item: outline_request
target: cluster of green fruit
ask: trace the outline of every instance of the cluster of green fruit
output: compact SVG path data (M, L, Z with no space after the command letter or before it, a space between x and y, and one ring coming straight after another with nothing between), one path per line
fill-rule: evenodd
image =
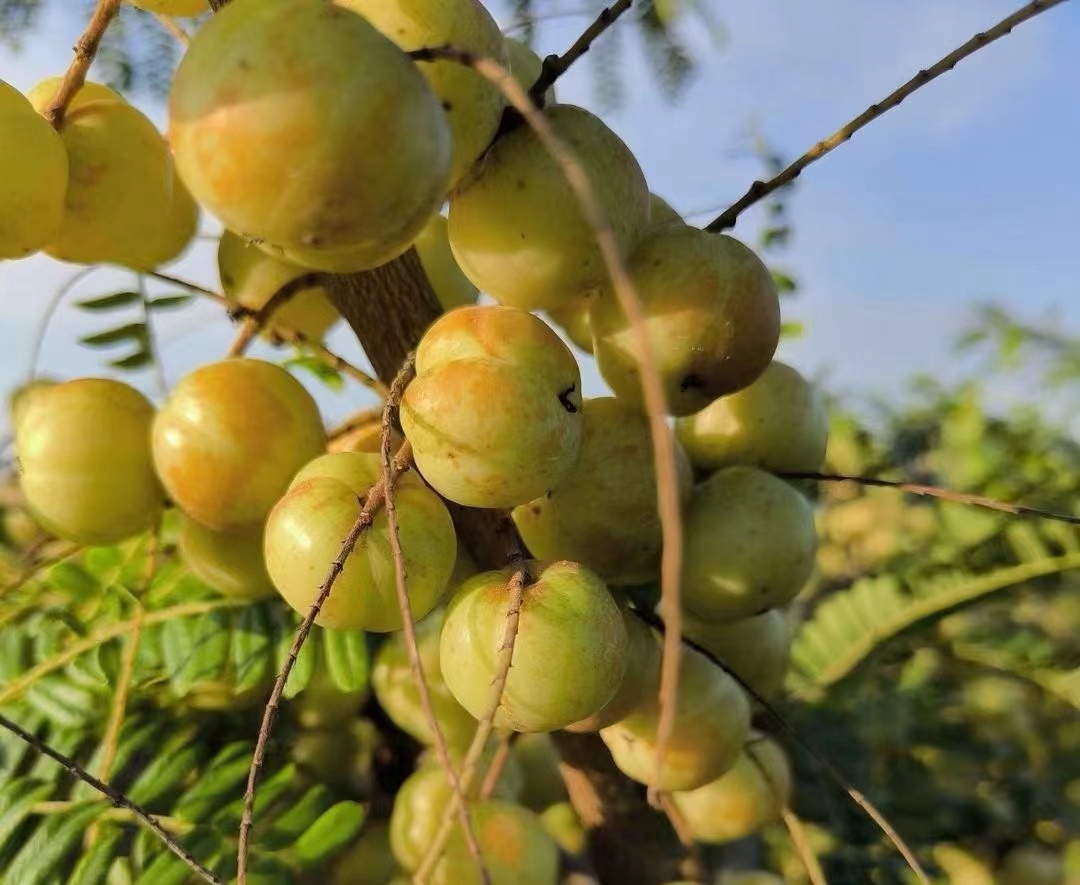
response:
M528 735L561 730L599 732L624 774L650 785L657 774L660 638L629 609L627 589L657 581L662 545L649 423L643 411L639 341L610 288L599 249L563 173L529 127L507 125L500 93L477 73L448 60L416 64L404 50L449 44L507 62L524 85L536 81L541 61L501 34L478 0L413 3L372 0L234 0L198 31L173 81L168 139L178 176L173 199L194 198L226 224L218 261L226 295L253 309L308 272L356 272L378 267L414 246L446 311L423 335L399 415L417 470L402 475L394 494L408 591L440 723L454 751L462 753L488 703L506 618L509 582L523 568L526 579L513 660L494 725ZM740 241L691 227L651 193L632 153L598 117L578 107L548 102L543 116L578 157L626 257L670 407L686 535L682 589L688 634L762 696L780 688L792 635L784 609L811 575L817 543L812 505L776 472L818 470L827 442L824 410L815 391L796 371L774 360L780 329L778 297L767 267ZM179 551L191 570L222 593L255 599L276 593L305 615L382 470L372 441L329 453L323 424L311 396L282 367L239 357L205 365L183 377L158 411L137 391L114 380L84 379L29 390L16 409L16 440L26 501L50 532L82 544L109 544L152 529L169 501L183 516ZM684 651L675 730L664 754L661 781L697 838L713 843L740 838L776 818L788 799L791 777L781 748L751 731L751 704L737 680L697 651ZM402 628L387 515L380 509L347 560L316 621L328 629L394 633ZM478 838L495 882L555 882L558 850L541 817L497 792L471 806ZM422 765L397 797L388 832L394 856L404 870L416 869L451 793L439 769ZM481 572L461 549L447 503L508 510L532 558L519 567ZM383 644L374 681L378 700L399 728L431 744L399 633ZM81 119L129 119L137 112L92 83L76 96L60 132L75 168ZM337 316L317 281L274 317L271 327L321 337ZM542 311L594 356L615 396L583 400L578 361L552 328L532 311ZM162 257L60 248L52 229L12 242L75 260L154 264ZM132 237L97 202L84 208L95 229L129 248L156 242L151 224ZM460 833L454 835L434 881L465 882L474 872ZM79 206L74 175L67 184L63 225ZM201 4L139 3L177 14ZM174 214L164 203L151 205L157 226ZM170 153L155 131L154 137L172 176ZM479 290L498 304L475 306Z

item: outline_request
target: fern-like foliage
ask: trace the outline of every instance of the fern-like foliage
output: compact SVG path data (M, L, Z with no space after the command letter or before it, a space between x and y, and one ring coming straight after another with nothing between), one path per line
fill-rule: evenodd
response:
M295 633L298 617L278 600L255 602L218 598L166 549L148 582L150 546L145 537L118 547L87 549L44 568L3 593L0 614L7 621L0 635L0 711L99 776L108 757L107 780L160 819L191 853L226 882L233 877L244 790L263 704ZM192 871L134 819L7 732L0 732L0 885L86 885L117 882L157 885L192 881ZM370 801L368 786L321 776L319 766L293 752L303 729L286 720L272 741L256 804L251 881L289 885L318 872L363 829ZM320 697L360 698L367 690L369 649L364 633L324 633L316 629L302 651L285 693L303 700L310 685ZM376 731L352 729L346 736L310 732L322 748L342 745L353 760L370 760ZM118 734L108 732L126 658L130 660L130 685ZM134 658L124 654L137 642Z

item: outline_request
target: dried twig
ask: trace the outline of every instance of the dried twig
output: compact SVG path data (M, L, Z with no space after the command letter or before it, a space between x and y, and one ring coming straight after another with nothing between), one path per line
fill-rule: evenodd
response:
M226 357L237 357L243 355L252 341L267 324L275 312L303 290L316 285L325 277L325 273L312 271L299 276L282 285L258 310L252 311L237 305L232 306L235 315L242 317L240 330L229 349Z
M158 271L146 271L145 275L152 278L175 285L192 293L208 297L225 307L229 309L235 309L237 305L221 293L203 286L195 282Z
M680 579L682 556L682 528L673 438L665 419L668 409L665 392L645 322L644 311L614 234L581 163L557 135L545 116L505 68L492 59L450 48L417 49L409 54L416 60L452 59L471 67L495 85L522 116L560 168L576 198L601 252L616 297L631 326L640 361L640 375L654 452L658 505L663 541L661 565L661 612L667 624L661 670L657 748L657 783L673 727L678 688L681 626Z
M1036 508L992 498L923 484L856 475L803 472L782 472L777 475L787 479L812 480L830 482L849 482L867 486L895 489L913 495L931 497L946 501L988 509L1012 515L1052 520L1080 526L1080 517Z
M541 103L544 95L567 70L590 49L593 42L616 22L618 18L632 6L633 0L620 0L603 9L594 21L563 55L551 55L544 59L540 75L529 91L530 98L536 103Z
M810 881L811 885L829 885L808 837L802 822L796 814L786 807L781 812L782 819L789 832L794 850L799 857Z
M122 0L99 0L87 26L73 48L74 56L44 115L54 128L59 129L62 124L69 103L85 82L88 71L95 57L106 30L120 8Z
M72 759L57 751L0 713L0 726L14 734L37 751L59 763L74 776L108 798L115 806L127 809L161 839L164 844L199 877L212 885L222 885L221 880L188 853L184 847L172 837L154 816L119 791L93 776Z
M390 450L393 423L406 387L415 375L415 354L410 354L391 386L382 415L380 453L389 536L395 568L395 588L403 625L404 641L426 723L432 735L437 756L453 791L458 809L458 815L470 854L476 863L481 882L487 884L490 880L474 831L468 807L459 778L433 704L416 637L414 621L409 601L403 553L398 529L396 505L393 498L394 474L392 470ZM405 447L411 446L406 440Z
M1060 3L1065 0L1035 0L1003 19L988 30L978 34L928 68L922 70L900 87L842 127L832 135L816 144L800 157L768 181L756 180L744 195L707 226L707 230L717 232L733 227L742 212L776 190L794 181L804 169L849 139L858 131L899 104L911 94L953 68L959 62L1009 33L1019 24Z
M748 696L752 698L782 730L792 738L817 764L826 775L845 792L854 804L870 817L906 861L921 885L930 885L930 881L920 863L906 843L882 814L836 767L825 755L812 744L779 712L777 708L733 670L718 656L703 646L683 636L682 644L700 653L734 679ZM663 632L667 632L663 620L652 612L641 609L632 609L633 613L647 624Z
M690 827L677 806L667 792L658 792L657 797L658 804L668 819L680 843L686 851L686 861L681 872L684 877L695 881L704 882L709 881L708 868L701 846L696 842Z
M519 733L512 731L504 731L498 737L498 742L491 762L484 776L478 795L481 800L489 799L493 795L511 754L513 745Z
M287 657L277 677L264 712L249 773L239 834L237 885L246 885L250 834L253 824L254 801L259 776L283 691L300 652L324 603L329 596L349 557L363 532L372 525L377 511L384 501L385 485L381 480L369 490L366 503L342 544L338 556L331 565L315 600L298 629ZM408 457L397 457L392 466L394 476L409 468ZM407 455L407 443L402 454Z
M477 773L478 765L494 728L494 717L501 703L511 666L526 586L530 583L531 577L524 566L514 572L507 585L508 602L505 625L495 660L495 673L491 685L487 704L466 755L459 778L460 789L451 799L443 813L439 829L414 878L415 885L424 885L432 874L444 851L452 829L454 818Z

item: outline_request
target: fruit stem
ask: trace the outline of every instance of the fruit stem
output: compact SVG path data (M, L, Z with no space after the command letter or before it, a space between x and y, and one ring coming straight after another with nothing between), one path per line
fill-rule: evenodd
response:
M74 56L53 98L45 112L44 116L55 129L60 129L69 103L85 82L88 71L93 62L103 37L109 25L119 10L122 0L99 0L86 28L74 46Z

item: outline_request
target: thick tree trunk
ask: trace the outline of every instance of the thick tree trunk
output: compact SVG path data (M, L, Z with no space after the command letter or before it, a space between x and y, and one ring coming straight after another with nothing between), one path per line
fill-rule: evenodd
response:
M666 819L647 804L644 789L627 778L616 769L605 746L596 735L555 734L570 799L588 831L591 860L599 880L607 885L655 885L685 876L684 853ZM395 261L369 272L331 277L328 288L331 299L357 336L380 380L390 383L429 325L438 317L442 310L413 249ZM506 512L455 507L451 508L460 538L481 568L501 568L521 548L512 522Z

